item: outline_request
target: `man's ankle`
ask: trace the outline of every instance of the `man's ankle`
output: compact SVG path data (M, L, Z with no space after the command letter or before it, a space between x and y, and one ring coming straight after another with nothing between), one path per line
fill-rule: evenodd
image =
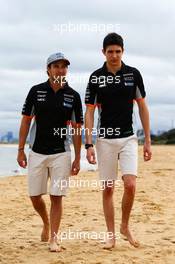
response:
M120 227L124 229L128 229L129 226L128 223L121 223Z
M108 239L113 240L116 238L115 232L109 231L107 231L107 235Z
M57 242L58 238L58 236L55 232L54 235L53 234L50 238L50 242Z

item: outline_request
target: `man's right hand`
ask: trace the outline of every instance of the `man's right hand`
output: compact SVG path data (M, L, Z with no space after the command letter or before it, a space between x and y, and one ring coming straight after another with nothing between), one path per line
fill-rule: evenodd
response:
M92 164L96 164L96 160L94 148L93 147L89 147L87 150L87 154L86 157L89 163Z
M17 161L20 167L25 168L26 168L27 164L27 160L25 152L23 150L21 151L22 150L18 151Z

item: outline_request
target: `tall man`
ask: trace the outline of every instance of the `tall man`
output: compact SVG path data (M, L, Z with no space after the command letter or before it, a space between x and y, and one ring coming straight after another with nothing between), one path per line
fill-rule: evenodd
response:
M96 105L99 111L98 130L98 136L96 146L100 180L104 182L103 199L103 208L108 232L112 234L105 244L104 248L111 248L115 246L115 234L114 211L113 197L115 181L117 179L116 168L118 159L120 165L124 187L124 192L122 202L122 217L120 231L128 240L133 246L138 247L139 243L134 238L129 228L129 219L134 200L136 184L137 168L138 144L136 135L134 134L132 125L133 121L132 117L133 111L133 102L136 101L139 108L139 113L145 136L145 141L143 150L144 160L147 161L151 159L151 142L150 135L149 114L145 99L145 91L142 77L139 71L135 68L124 64L122 57L124 50L124 46L122 37L115 33L110 33L104 38L102 51L106 59L104 65L91 74L87 88L85 101L86 105L85 121L86 133L86 145L88 162L92 164L96 163L95 153L92 142L92 132L94 121L94 113Z
M41 217L44 225L41 235L41 241L48 241L49 237L49 224L50 226L50 251L60 251L61 248L57 240L57 235L60 223L62 212L62 197L66 195L67 187L70 174L77 175L80 169L80 161L81 139L80 127L83 122L82 107L81 100L79 94L69 86L65 79L70 61L63 56L65 55L59 52L50 56L47 60L47 71L49 78L46 82L33 86L29 92L24 105L22 112L23 117L21 123L19 137L19 147L17 160L20 166L26 168L27 164L27 159L24 150L25 145L32 118L34 118L34 122L30 132L31 145L31 149L28 160L28 185L29 195L34 208ZM50 198L51 202L50 215L50 220L47 212L45 203L42 197L42 195L47 193L47 186L48 178L50 178ZM75 159L71 165L71 154L69 144L68 125L72 123L73 135L73 139L75 154Z

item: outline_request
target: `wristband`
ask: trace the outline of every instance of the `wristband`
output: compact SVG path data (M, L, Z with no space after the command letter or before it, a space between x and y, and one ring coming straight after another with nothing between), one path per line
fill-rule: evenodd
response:
M86 150L91 147L93 147L93 144L85 144L85 148Z

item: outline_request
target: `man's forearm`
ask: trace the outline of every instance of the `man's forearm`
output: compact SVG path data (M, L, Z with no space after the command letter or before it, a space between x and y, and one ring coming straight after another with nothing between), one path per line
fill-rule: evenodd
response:
M150 132L150 125L149 112L147 106L144 107L139 109L139 113L141 121L145 136L145 141L151 141Z
M85 131L86 143L88 144L92 144L92 131L94 123L94 114L90 112L87 111L85 115Z
M72 136L73 143L74 147L75 154L75 158L80 159L81 153L81 147L82 141L81 132L81 128L79 128L75 129L76 133L75 131L75 135Z
M26 143L26 139L28 135L29 130L31 121L27 121L23 118L21 122L21 124L19 134L19 149L24 149L25 143Z

